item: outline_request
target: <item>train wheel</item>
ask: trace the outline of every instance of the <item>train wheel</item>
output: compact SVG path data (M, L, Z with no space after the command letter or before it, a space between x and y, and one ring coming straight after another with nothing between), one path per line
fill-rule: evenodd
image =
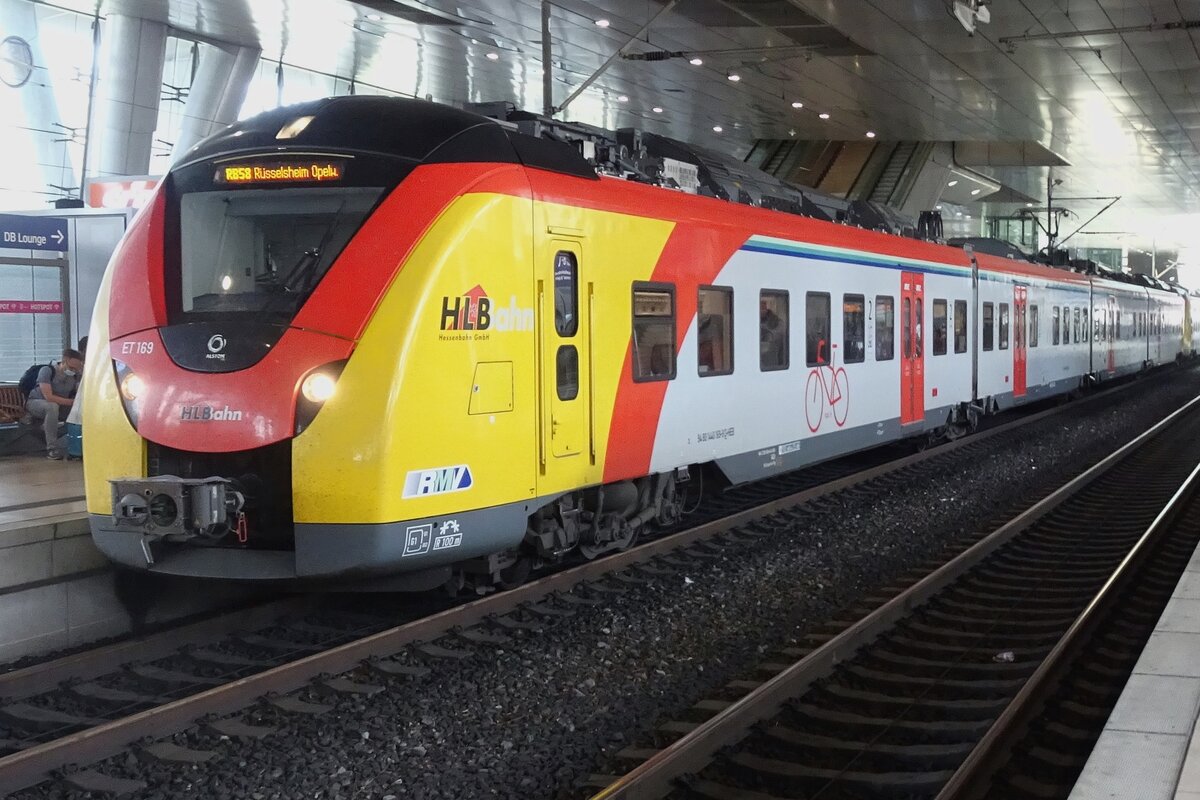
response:
M527 554L520 554L513 563L498 572L498 587L505 590L513 588L526 582L532 570L533 558Z

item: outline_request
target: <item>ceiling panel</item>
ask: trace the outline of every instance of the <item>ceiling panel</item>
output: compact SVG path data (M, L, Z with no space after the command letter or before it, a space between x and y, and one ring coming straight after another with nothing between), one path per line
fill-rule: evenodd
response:
M732 152L744 152L757 136L858 139L871 129L882 139L1036 141L1058 152L1072 164L1054 171L1073 194L1123 193L1122 209L1170 207L1176 212L1200 212L1194 186L1200 179L1200 38L1183 31L1112 32L1112 28L1200 19L1200 0L1005 0L991 4L992 22L969 37L937 0L684 0L678 10L663 15L629 51L703 51L704 65L696 67L679 58L655 62L617 60L563 116L610 127L634 125ZM404 14L448 16L454 25L419 25L366 7L336 0L101 0L101 12L140 15L219 41L259 46L268 58L450 103L507 98L536 111L541 105L540 0L403 0ZM662 7L656 0L555 0L552 10L555 101L560 102ZM1044 192L1045 168L995 170L1002 181L1035 197ZM744 51L748 46L793 46L799 41L817 45L809 50ZM95 0L55 0L87 12ZM1020 40L1051 32L1061 38ZM725 79L731 70L743 77L737 84Z

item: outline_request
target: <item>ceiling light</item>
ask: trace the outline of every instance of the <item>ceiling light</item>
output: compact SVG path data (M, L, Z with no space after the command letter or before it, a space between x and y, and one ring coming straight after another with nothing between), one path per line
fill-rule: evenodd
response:
M1026 207L1032 207L1034 203L1030 202L1025 203Z
M628 102L629 99L627 95L622 94L617 97L618 102Z
M699 66L703 64L703 60L698 57L694 57L688 62L694 66Z
M736 82L740 81L740 75L735 72L727 74L727 79L732 82Z
M831 116L827 113L823 112L819 114L819 118L823 120L828 120Z
M605 28L609 27L610 23L609 19L602 18L594 21L595 25L601 28Z
M803 103L798 101L795 101L791 103L792 108L796 109L800 109L803 108L804 104Z
M953 187L957 185L958 184L958 180L952 180L948 182L947 186L949 187Z
M937 211L939 211L943 210L943 207L941 205L937 205L936 208Z
M876 135L874 131L867 131L865 135L866 135L867 138L875 138Z
M973 196L977 195L980 193L981 189L977 188L972 190L971 190L970 194Z
M366 15L366 19L373 21L380 21L383 19L382 15L374 13L370 13Z
M663 113L664 109L660 106L656 106L651 109L655 113Z
M490 60L495 61L500 58L499 54L494 52L490 52L486 54L486 58Z
M713 126L712 130L717 133L721 133L724 129L719 125L715 125L717 126Z

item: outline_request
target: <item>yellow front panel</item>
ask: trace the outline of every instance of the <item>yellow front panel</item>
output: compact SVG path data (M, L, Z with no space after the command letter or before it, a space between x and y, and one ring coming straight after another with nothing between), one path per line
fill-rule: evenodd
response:
M293 444L294 511L297 522L387 523L530 499L535 495L534 306L531 266L531 201L505 195L475 194L461 197L446 209L415 249L382 300L339 381L335 395ZM479 364L512 362L512 411L470 414L474 382ZM470 489L404 498L408 473L456 467L468 465L473 481ZM475 313L474 325L486 320L487 330L443 330L445 310L466 309L468 298ZM483 389L492 403L498 390L493 386Z
M628 344L632 281L650 279L673 223L541 203L504 195L472 194L458 199L442 214L409 258L375 313L338 384L337 393L293 445L294 511L301 523L369 523L421 518L527 500L601 482L610 420ZM580 267L580 304L587 305L591 283L593 308L582 311L579 345L590 352L591 373L580 387L591 409L579 440L598 447L594 464L587 445L576 456L553 458L542 471L540 432L549 395L538 396L536 281L548 281L555 250L548 226L566 226L582 233L584 260ZM413 473L468 465L473 482L469 489L405 498L405 488ZM442 329L447 314L477 305L484 295L489 302L487 330ZM503 383L510 370L491 365L511 365L511 410L474 414L485 405L502 409L509 399ZM553 363L544 373L543 392L553 392ZM474 390L479 375L487 383Z
M87 509L92 514L111 515L112 509L109 477L145 477L145 443L130 424L124 412L118 392L109 349L108 313L112 269L105 271L98 293L89 334L89 349L83 377L83 427L86 432L83 438L83 461Z

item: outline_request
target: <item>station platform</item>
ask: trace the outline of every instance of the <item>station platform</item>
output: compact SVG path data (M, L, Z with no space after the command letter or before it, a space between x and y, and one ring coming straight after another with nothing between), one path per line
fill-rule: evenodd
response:
M41 455L0 457L0 664L131 632L134 622L117 594L113 572L107 560L92 544L85 509L82 466L80 461L51 461ZM153 624L203 613L244 601L252 592L232 585L206 585L202 591L166 591L149 606L142 622Z
M1197 718L1200 713L1200 548L1193 555L1143 651L1068 800L1111 800L1115 798L1136 798L1140 800L1200 800L1200 736L1197 732Z

